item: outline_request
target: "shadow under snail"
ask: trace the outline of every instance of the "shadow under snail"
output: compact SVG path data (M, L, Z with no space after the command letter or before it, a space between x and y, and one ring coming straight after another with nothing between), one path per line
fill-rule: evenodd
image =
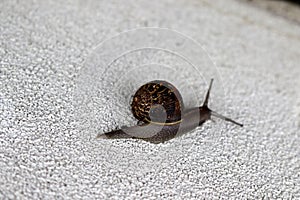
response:
M201 125L213 116L233 123L242 127L243 125L208 108L208 102L213 81L212 78L204 102L202 106L188 109L184 109L184 106L182 98L178 90L169 82L158 80L147 83L142 86L138 89L133 97L131 105L131 110L134 116L138 121L137 125L116 130L98 135L97 138L115 139L126 138L136 138L145 140L154 143L160 143L166 141L190 131Z

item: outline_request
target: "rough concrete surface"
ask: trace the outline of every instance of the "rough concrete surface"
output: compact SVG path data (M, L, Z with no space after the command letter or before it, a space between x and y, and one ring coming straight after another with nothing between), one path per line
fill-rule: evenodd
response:
M197 199L258 199L267 198L300 199L300 102L299 98L300 56L300 28L297 23L241 2L232 0L224 1L194 0L114 1L11 1L0 1L0 190L0 199L138 199L142 198ZM119 101L123 97L128 98L130 89L119 90L126 86L126 81L119 83L118 93L109 93L110 79L117 81L122 71L109 70L105 77L96 78L101 67L93 71L86 70L86 61L100 42L122 31L144 26L169 28L188 36L203 45L218 70L219 83L214 84L214 88L223 87L225 101L218 100L219 93L213 92L211 106L221 113L231 116L245 125L241 128L217 119L215 123L210 121L190 133L161 144L153 144L138 140L95 140L94 128L99 128L99 132L111 130L132 120L121 115L126 111L125 100ZM165 54L145 50L140 54L131 54L127 57L121 58L112 65L116 68L149 54L162 62L169 57ZM169 74L172 80L182 74L182 83L194 84L195 74L185 77L183 68ZM88 95L95 91L93 98L86 98L87 106L77 102L79 93L73 92L82 85L81 92ZM206 88L205 83L198 87L202 97ZM197 57L197 51L188 48L191 56ZM90 80L86 73L95 79ZM143 80L136 76L137 81Z

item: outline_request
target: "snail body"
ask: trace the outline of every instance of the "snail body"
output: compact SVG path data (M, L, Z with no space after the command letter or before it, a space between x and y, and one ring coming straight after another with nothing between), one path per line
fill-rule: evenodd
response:
M161 81L159 80L150 82L145 84L138 89L133 97L131 105L131 110L134 116L138 121L137 125L116 130L104 134L98 135L98 138L107 138L111 139L128 138L139 138L154 143L160 143L166 141L190 131L201 125L206 121L210 119L214 116L233 123L242 127L243 125L229 118L223 116L208 108L208 103L211 87L212 87L213 79L211 79L210 85L205 98L203 105L199 107L195 107L187 110L184 109L184 104L181 96L178 90L172 84L165 81Z

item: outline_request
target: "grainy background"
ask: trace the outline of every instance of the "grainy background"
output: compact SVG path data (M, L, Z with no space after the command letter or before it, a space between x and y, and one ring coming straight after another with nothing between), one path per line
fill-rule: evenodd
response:
M300 140L299 135L300 113L299 88L300 66L300 24L283 14L275 14L264 9L259 9L248 2L230 0L226 1L193 0L141 1L56 1L38 2L37 1L0 1L0 180L0 199L11 199L97 199L164 198L253 199L266 197L273 198L300 199ZM102 140L86 139L78 127L84 121L78 121L76 115L78 107L73 104L74 91L78 78L84 67L84 61L101 41L122 31L144 26L153 27L165 27L176 30L194 39L203 45L218 68L226 96L226 108L222 108L219 101L211 106L219 108L219 112L226 113L245 124L245 128L240 128L219 120L215 123L209 122L188 134L165 143L157 145L138 140ZM106 120L96 122L112 130L120 119L112 118L109 111L117 110L119 105L114 105L104 110L100 110L102 116L107 116ZM295 14L300 12L292 6ZM99 89L99 95L106 95Z

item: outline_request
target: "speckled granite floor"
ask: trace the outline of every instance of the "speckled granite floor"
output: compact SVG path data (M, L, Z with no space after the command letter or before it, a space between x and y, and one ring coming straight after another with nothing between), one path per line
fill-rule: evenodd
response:
M238 1L179 0L153 1L61 1L44 2L26 1L0 1L0 8L0 199L129 199L138 198L200 199L256 199L267 198L300 199L300 158L299 117L300 109L299 94L300 28L298 24L260 9ZM112 129L131 120L123 116L126 107L120 98L130 95L127 90L115 94L107 93L110 78L116 82L122 71L109 70L106 76L97 79L97 70L104 70L99 66L87 68L86 62L91 56L98 44L122 31L144 26L153 27L163 27L175 30L193 39L202 45L217 68L219 84L214 85L211 107L244 123L244 129L219 120L208 122L190 133L162 144L153 144L138 140L95 140L95 128L101 132ZM168 56L145 50L140 54L133 54L115 63L114 67L125 66L143 55L154 55L163 63ZM79 94L74 92L79 87L84 95L95 95L86 104L78 103ZM168 77L173 80L186 70L178 69ZM200 78L202 82L198 89L203 93L207 87L204 79ZM223 99L218 99L218 87L222 89ZM196 58L198 52L191 48L190 55ZM194 73L188 83L193 85ZM115 48L105 49L114 53ZM88 84L99 86L90 88Z

